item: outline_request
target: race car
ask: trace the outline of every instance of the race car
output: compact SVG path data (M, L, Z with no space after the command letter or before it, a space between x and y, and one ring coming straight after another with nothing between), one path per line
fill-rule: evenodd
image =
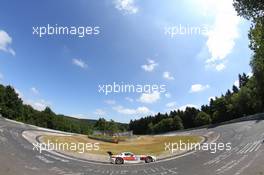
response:
M106 152L109 154L110 158L110 162L113 164L117 164L132 163L140 163L144 162L147 163L154 162L156 161L156 157L155 156L147 155L136 155L130 152L124 152L117 155L113 155L112 152Z

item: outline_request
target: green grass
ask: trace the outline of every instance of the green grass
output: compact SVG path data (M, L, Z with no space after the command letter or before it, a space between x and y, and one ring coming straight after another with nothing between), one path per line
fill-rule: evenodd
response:
M198 136L190 136L192 135L184 136L142 136L131 139L124 139L126 140L118 143L118 144L114 143L110 143L87 138L87 136L59 136L45 135L47 136L43 136L43 140L47 143L48 140L53 143L69 143L67 144L74 143L100 143L100 150L96 151L85 151L87 152L95 154L106 154L107 151L111 151L115 154L122 152L128 151L132 152L136 154L148 154L159 155L164 153L164 147L165 143L179 143L180 141L183 143L198 143L202 141L202 137Z

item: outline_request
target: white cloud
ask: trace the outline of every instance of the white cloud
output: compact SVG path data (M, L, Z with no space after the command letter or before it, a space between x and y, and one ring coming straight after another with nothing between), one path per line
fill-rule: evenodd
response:
M17 96L22 99L23 97L23 95L20 90L15 88L15 92L19 95Z
M215 68L217 71L221 71L225 69L226 67L224 63L220 63L220 64L215 65Z
M93 117L87 117L87 115L85 114L69 114L69 116L80 119L87 119L87 118L91 119Z
M9 46L12 42L12 38L7 34L9 33L4 32L6 31L0 30L0 50L5 51L3 52L7 52L13 55L13 56L15 55L15 51L10 47Z
M137 113L140 114L147 114L152 113L148 108L143 106L144 107L138 107L136 110Z
M115 100L105 100L104 102L109 105L113 105L117 103L116 102Z
M134 0L114 0L115 8L122 12L124 13L122 14L136 14L138 12L138 8L135 4Z
M83 60L79 59L72 59L72 63L75 65L80 67L84 69L87 68L87 65Z
M170 102L166 104L166 107L171 109L172 108L176 108L177 104L174 100L173 102Z
M250 77L249 78L253 76L253 74L254 73L250 72L246 75Z
M142 106L143 107L139 107L135 109L129 108L125 108L122 106L116 106L112 108L119 113L127 115L137 115L144 114L144 115L152 113L149 108Z
M168 80L174 80L174 78L171 74L170 76L170 72L167 72L167 71L163 73L163 78L164 78Z
M126 100L130 102L133 102L135 100L129 97L125 97Z
M214 100L217 98L214 96L212 96L208 98L208 102L210 103L211 99Z
M214 22L211 28L207 34L207 39L206 46L208 51L210 55L206 62L207 66L212 67L219 71L223 70L226 67L222 64L226 58L232 51L235 45L235 41L239 36L239 30L238 32L240 21L241 23L241 18L237 16L237 14L233 6L233 1L231 0L212 1L210 0L195 0L199 3L200 9L205 10L207 15L213 15L214 19Z
M236 80L234 83L235 86L238 87L239 87L239 80Z
M105 111L101 109L96 109L96 111L94 113L95 115L104 116L107 114L106 111Z
M153 103L159 100L160 98L160 93L156 91L152 92L154 93L142 93L142 94L138 100L139 101L143 103Z
M165 97L167 98L171 98L171 94L169 93L165 93Z
M35 110L42 111L47 107L50 107L51 105L51 103L43 99L36 100L26 99L19 89L15 88L15 92L19 95L17 96L22 99L24 104L26 104L32 106Z
M51 106L51 104L45 100L41 99L39 100L24 100L24 103L30 105L35 109L39 111L42 111L46 109L44 108Z
M209 85L195 84L193 85L192 85L189 92L192 93L200 92L205 90L211 87Z
M158 66L158 62L157 64L154 60L148 59L148 63L144 65L141 66L141 68L147 72L151 72L156 68L154 67Z
M38 89L34 87L33 87L30 89L33 94L38 95L39 93Z
M178 109L180 110L184 110L188 107L191 107L198 108L198 106L193 104L187 104L182 106Z

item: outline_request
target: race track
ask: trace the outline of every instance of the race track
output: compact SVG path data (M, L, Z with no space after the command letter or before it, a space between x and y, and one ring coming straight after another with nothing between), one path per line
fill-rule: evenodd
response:
M217 142L232 143L232 147L231 151L219 151L214 154L207 151L197 151L174 159L163 161L159 161L155 163L135 165L126 165L96 164L87 162L80 160L75 160L57 156L45 151L41 153L31 150L34 146L22 137L22 132L26 130L37 129L31 126L8 121L0 117L0 175L54 175L58 174L77 175L151 175L170 175L174 174L183 175L213 175L217 174L224 175L264 175L264 120L252 120L223 125L208 129L208 131L213 131L220 134L220 136ZM200 130L196 132L202 132Z

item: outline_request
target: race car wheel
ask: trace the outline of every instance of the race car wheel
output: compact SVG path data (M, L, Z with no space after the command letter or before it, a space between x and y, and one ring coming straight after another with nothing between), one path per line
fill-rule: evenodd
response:
M149 163L153 161L152 157L148 156L147 158L146 156L145 163Z
M115 163L118 164L123 164L124 163L123 159L118 157L117 159L116 157Z

